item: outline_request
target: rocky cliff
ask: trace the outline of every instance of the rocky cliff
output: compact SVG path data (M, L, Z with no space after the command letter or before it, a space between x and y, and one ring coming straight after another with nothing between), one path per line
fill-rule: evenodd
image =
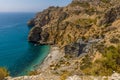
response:
M117 19L119 19L119 13L115 13L118 12L119 12L119 6L116 5L115 2L113 3L114 0L94 0L96 1L90 0L73 0L68 6L64 7L50 7L47 9L41 12L37 13L36 17L28 22L29 27L30 26L34 26L31 30L28 38L30 42L33 42L43 44L52 44L57 45L61 47L63 47L68 44L76 41L80 38L84 38L87 39L90 37L101 37L103 34L100 26L105 25L107 25L113 22ZM115 7L116 6L118 7Z
M51 64L49 68L52 69L50 68L54 69L51 72L57 73L61 75L64 74L69 75L67 74L72 75L76 74L81 75L85 74L88 75L111 75L114 71L119 72L120 72L120 60L119 62L120 54L120 1L118 0L73 0L70 4L64 7L49 7L48 9L44 10L41 12L37 13L36 17L28 22L28 25L33 27L30 32L29 35L28 40L35 43L42 44L46 44L55 45L59 47L64 50L65 54L65 56L57 60L59 60L57 63Z

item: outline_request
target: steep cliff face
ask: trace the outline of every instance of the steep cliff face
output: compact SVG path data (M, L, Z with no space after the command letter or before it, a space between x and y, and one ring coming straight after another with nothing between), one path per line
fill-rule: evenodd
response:
M31 42L41 44L46 44L57 45L58 47L54 46L53 48L52 46L50 53L45 60L37 70L31 72L31 76L25 76L13 78L6 78L6 80L51 80L49 79L56 80L67 80L76 79L80 80L84 78L86 80L90 79L91 80L103 80L101 79L110 80L115 80L120 79L120 67L120 0L73 0L70 4L64 7L55 7L53 6L38 13L37 14L32 20L28 21L28 26L32 27L29 34L28 39ZM95 77L95 76L99 76L100 77Z
M118 0L73 0L70 4L65 7L50 7L47 9L43 11L38 13L35 18L29 21L28 24L29 26L33 26L33 27L30 32L28 38L30 42L33 42L41 44L49 44L56 45L63 48L66 54L64 58L65 60L66 61L62 60L64 62L73 62L67 64L70 65L68 66L76 69L71 71L67 71L71 73L73 71L77 74L77 71L81 71L84 73L89 75L91 74L96 75L110 75L114 71L120 72L120 68L118 67L120 64L119 58L120 50L119 43L120 45L120 1ZM58 63L52 65L56 70L56 66L59 65L59 68L57 67L58 70L63 69L60 64L62 64L60 60ZM66 64L63 66L67 67ZM75 64L75 66L72 65ZM82 56L82 61L81 59ZM101 73L103 72L104 74Z
M115 1L113 4L113 0L77 0L73 0L68 6L64 7L50 7L47 9L43 11L38 13L35 18L29 21L28 24L29 26L33 26L35 27L31 30L28 38L30 42L34 42L42 44L54 44L59 46L62 47L68 44L76 41L80 38L84 38L83 37L87 39L90 37L99 37L103 34L102 33L101 27L97 27L99 26L106 25L113 22L117 19L119 19L119 13L115 13L118 12L119 12L119 5L118 7L114 7L115 5ZM38 27L39 29L41 31L38 31Z

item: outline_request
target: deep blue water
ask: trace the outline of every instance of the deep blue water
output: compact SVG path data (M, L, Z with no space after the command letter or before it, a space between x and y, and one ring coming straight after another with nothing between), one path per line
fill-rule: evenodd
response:
M0 13L0 67L4 67L8 69L12 77L13 76L24 75L28 73L28 71L33 70L35 65L37 65L41 62L43 61L43 60L47 55L49 51L49 46L43 45L45 46L34 46L33 44L29 43L27 39L30 28L27 25L27 21L34 17L35 14L33 13Z

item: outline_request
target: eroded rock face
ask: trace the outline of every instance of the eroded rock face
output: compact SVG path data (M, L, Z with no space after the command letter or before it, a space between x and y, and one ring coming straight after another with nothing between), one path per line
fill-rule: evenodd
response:
M58 22L60 22L64 20L65 18L69 16L66 12L62 12L59 17L58 20Z
M28 39L31 43L32 42L37 43L41 38L41 36L40 35L42 31L41 27L33 27L29 34Z
M55 41L53 40L48 40L51 33L51 31L50 33L51 29L56 30L58 25L60 25L58 24L68 16L67 13L63 12L62 9L63 8L56 7L52 7L54 6L50 7L42 12L39 12L34 19L29 21L28 24L28 26L35 26L35 28L34 28L30 31L29 38L28 38L30 42L39 42L41 44L45 44L52 43ZM53 26L54 23L53 22L53 21L57 23L54 24L57 24L53 27L50 27L51 28L48 27L44 28L45 25L50 24L51 24L51 21L53 23L52 26ZM40 29L40 31L35 31L39 29ZM40 27L42 28L37 28ZM53 30L52 32L54 32Z
M61 8L52 6L50 7L49 8L44 10L43 12L39 12L36 16L34 22L35 20L35 24L40 26L41 27L42 27L47 24L51 22L49 21L53 21L52 20L57 18L59 15L60 14L62 13L60 11L63 9ZM59 14L58 15L58 13L59 13Z
M66 45L65 48L65 53L68 54L75 56L78 56L79 52L79 43L72 43L74 44Z
M29 36L29 41L33 42L37 42L41 44L53 44L57 45L61 47L63 47L67 45L76 41L83 36L86 38L84 39L90 38L88 37L93 37L97 36L98 38L101 34L102 36L102 28L98 27L97 26L97 22L100 22L100 26L104 25L105 23L106 25L110 24L120 17L120 8L119 6L115 7L115 5L114 0L111 0L107 1L95 0L73 0L68 6L62 7L53 7L53 6L46 9L41 12L39 12L33 20L31 20L28 22L30 26L40 27L40 31L35 31L37 30L33 28L30 33ZM112 1L113 4L111 5L110 6L111 2Z
M41 40L44 42L46 42L49 37L49 33L47 32L42 32L41 35Z
M103 50L107 47L105 46L114 45L120 43L120 39L119 41L120 35L120 12L120 8L119 6L115 6L115 4L111 4L111 1L113 1L112 3L117 1L120 2L120 1L116 0L72 0L75 2L73 2L69 5L65 7L50 7L42 12L38 13L34 19L34 20L35 21L30 21L31 25L32 23L33 22L34 26L31 30L28 38L30 42L33 42L41 44L51 44L56 45L61 48L59 49L64 49L63 52L65 51L65 56L62 58L60 58L60 62L56 60L58 60L58 57L62 57L58 54L61 54L60 50L56 52L55 48L54 50L54 55L53 56L49 55L49 59L47 59L47 60L55 58L56 59L55 62L53 61L49 63L54 64L49 66L48 70L52 70L52 72L53 74L53 71L57 71L57 76L59 75L58 72L59 69L61 73L62 72L66 72L71 70L71 72L70 73L77 74L81 75L81 72L80 65L84 65L85 64L90 65L89 62L93 64L97 59L101 59L102 56L101 56L105 51ZM89 54L90 60L87 56L85 61L83 64L80 62L81 56L86 56L84 55ZM67 55L68 56L69 57L65 57L66 55L66 54L70 54L70 56L76 56L71 58ZM120 65L120 61L118 58L116 63ZM101 26L106 24L108 27L107 28L103 26L102 28L100 27ZM95 70L90 67L90 69L88 68L85 69L89 70L85 72L87 72L91 69L91 70ZM97 21L100 22L101 22L99 26L97 25ZM73 79L77 77L75 76L71 77L70 76L70 80L72 77ZM82 39L83 42L79 42L81 41L78 39ZM94 54L101 54L100 56ZM100 67L97 71L98 71L102 68ZM75 72L80 70L80 74L79 72ZM112 24L112 26L109 26L110 25L108 24ZM49 76L48 80L51 78ZM46 71L47 73L50 71ZM72 65L68 64L71 63ZM97 65L96 62L95 65ZM104 70L108 68L103 69ZM41 72L44 73L44 72L45 71ZM90 39L91 37L91 41Z
M116 6L108 10L105 14L103 18L100 22L100 25L106 24L110 24L115 21L115 20L120 18L120 6Z

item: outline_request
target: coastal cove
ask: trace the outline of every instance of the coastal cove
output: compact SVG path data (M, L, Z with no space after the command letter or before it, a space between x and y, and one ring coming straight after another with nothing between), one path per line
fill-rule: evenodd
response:
M28 42L28 34L30 29L27 25L27 21L31 19L36 14L32 13L0 13L0 67L4 67L7 68L10 73L11 76L17 76L26 75L29 71L34 70L37 66L35 65L39 65L44 59L48 54L49 52L50 46L46 45L39 46L35 46L34 44Z

